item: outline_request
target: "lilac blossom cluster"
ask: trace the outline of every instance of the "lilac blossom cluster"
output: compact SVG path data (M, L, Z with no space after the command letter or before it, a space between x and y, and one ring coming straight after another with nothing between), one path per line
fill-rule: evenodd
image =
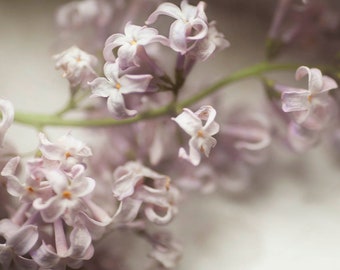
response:
M5 134L15 120L37 127L39 143L32 158L20 157L20 154L11 154L1 166L2 187L13 199L6 198L2 210L6 213L0 221L0 263L4 269L111 269L115 263L109 258L117 256L111 247L114 243L104 244L106 235L131 231L151 245L147 256L153 260L149 269L174 268L182 255L183 246L162 226L169 224L179 211L181 203L194 191L210 193L219 188L234 193L241 192L249 187L256 169L266 164L275 140L296 152L307 151L321 140L322 136L337 133L330 127L337 117L338 102L329 92L339 86L331 74L323 75L321 69L302 65L297 68L295 76L297 80L308 78L307 87L290 86L264 78L263 64L256 66L249 76L258 75L265 83L267 97L262 110L241 106L230 111L223 117L218 113L225 108L224 102L208 96L217 89L245 75L241 73L223 79L203 92L187 91L193 97L183 101L182 95L195 65L208 59L230 45L222 33L217 30L215 21L209 21L205 11L207 4L201 0L194 6L183 0L179 6L165 1L157 6L153 1L124 1L83 0L67 3L58 10L56 18L64 40L71 34L92 27L95 31L95 42L87 44L87 52L74 45L54 56L55 66L69 83L70 102L56 114L33 120L16 113L11 102L1 99L0 145L5 141ZM88 132L96 137L95 143L75 138L70 132L53 142L43 128L49 125L67 125L69 118L64 115L76 109L83 112L84 119L71 121L75 126L96 127ZM284 0L279 3L268 38L267 54L273 54L273 40L280 37L278 31L291 1ZM140 4L153 4L154 8L143 25L135 25L133 21ZM302 31L303 19L287 34L282 35L285 42L292 41L295 32ZM149 25L157 25L160 16L166 16L170 22L164 32ZM110 34L116 15L125 25L117 24L119 33ZM302 7L308 20L310 6L319 1L309 1ZM188 107L206 97L206 102L192 110ZM127 18L116 14L126 9ZM94 56L99 47L103 56ZM268 65L268 71L277 67Z

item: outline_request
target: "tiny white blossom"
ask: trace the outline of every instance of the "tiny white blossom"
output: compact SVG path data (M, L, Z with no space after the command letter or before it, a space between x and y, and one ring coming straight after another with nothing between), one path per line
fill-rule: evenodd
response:
M79 86L86 87L88 82L92 80L96 77L96 73L94 68L97 64L97 58L94 56L89 54L75 46L72 47L60 53L61 54L54 55L54 59L56 60L56 69L62 69L64 73L63 72L63 76L69 80L71 87Z
M201 153L208 157L211 149L216 145L217 140L211 136L215 135L219 130L219 124L214 121L216 114L215 110L212 106L206 105L208 106L203 106L197 111L195 113L188 109L184 108L182 113L177 116L176 118L172 118L185 132L191 136L189 143L189 156L183 148L180 148L178 156L189 161L196 166L200 163L201 157ZM203 125L203 121L205 122Z

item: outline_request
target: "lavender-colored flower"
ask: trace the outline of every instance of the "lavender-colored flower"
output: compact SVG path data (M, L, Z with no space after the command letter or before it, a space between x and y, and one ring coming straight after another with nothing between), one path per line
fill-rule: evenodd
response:
M143 26L139 26L127 23L124 30L124 34L119 34L121 33L114 34L107 39L105 45L103 52L105 60L109 62L114 62L116 58L112 51L119 46L117 53L119 59L119 65L121 69L125 69L132 66L139 66L136 57L137 56L139 47L144 47L150 44L158 42L165 45L168 43L166 37L159 35L156 29Z
M208 157L211 150L216 144L217 140L211 136L215 135L219 130L219 124L214 121L216 115L216 111L213 107L208 105L209 106L203 106L197 111L195 113L188 109L184 108L182 113L177 116L176 118L172 118L185 132L191 136L189 143L189 156L184 149L185 148L180 148L178 156L189 161L196 166L200 163L201 159L201 153Z
M104 73L107 78L101 77L97 78L89 83L92 89L92 97L108 97L107 104L109 111L113 113L116 118L123 118L130 117L136 115L137 111L135 110L130 110L125 107L125 103L123 95L133 93L138 93L145 92L148 86L152 76L147 74L143 75L137 75L125 74L120 76L119 61L114 62L116 63L109 63L107 62L104 66Z
M46 200L40 197L33 201L33 207L40 212L42 217L45 222L53 222L66 214L71 215L80 211L82 207L82 199L93 191L96 182L91 178L83 176L84 166L79 164L72 167L72 171L66 175L64 172L56 169L47 169L43 172L55 194ZM65 220L69 220L66 216Z
M169 35L170 47L174 50L183 54L190 50L191 46L187 43L190 42L200 40L206 37L208 33L208 27L207 18L204 10L206 5L203 1L199 2L197 6L189 5L187 0L183 0L181 3L180 8L173 3L167 2L160 4L156 10L150 15L146 21L146 24L150 24L154 23L157 19L159 15L164 15L169 16L177 20L171 24Z
M296 79L299 80L308 74L308 89L304 89L282 86L275 87L282 92L282 110L285 112L292 112L293 119L299 124L310 129L320 129L327 123L328 115L326 112L331 104L330 98L328 94L328 90L334 89L338 87L337 83L331 78L327 76L323 76L320 70L316 68L309 68L305 66L300 66L296 72Z
M169 222L177 212L177 208L176 204L179 196L178 191L175 187L171 186L169 177L157 173L137 162L128 162L128 163L117 168L114 173L114 181L112 190L114 195L121 203L115 215L115 222L120 222L122 223L134 221L142 206L143 206L143 211L147 219L157 224L164 224Z
M31 252L31 256L38 265L44 269L64 269L66 265L74 269L79 269L82 265L84 260L90 260L94 253L94 250L91 237L86 227L80 225L76 225L72 230L69 236L69 241L66 240L66 236L60 220L54 224L54 228L56 240L56 248L49 244L43 242L41 246L37 249Z
M59 9L56 15L56 20L58 25L63 28L68 29L72 28L76 29L84 25L89 24L94 24L98 26L105 26L110 20L112 12L109 5L106 1L96 0L84 0L82 1L73 1L62 6Z
M150 253L149 256L155 260L159 263L165 268L174 268L178 262L181 258L183 250L182 246L176 241L172 237L169 233L165 232L160 232L151 235L149 241L153 244L153 249Z
M50 161L54 161L64 169L68 170L74 165L78 163L82 163L85 158L91 156L92 152L90 148L83 142L75 138L69 133L61 137L54 143L50 142L46 137L44 133L39 133L40 144L39 149L42 153L42 157Z
M188 53L193 59L203 61L207 60L213 53L220 51L230 46L230 45L229 41L227 41L222 33L217 31L216 27L216 23L217 22L213 21L209 23L208 27L208 32L207 36L203 39L198 41L194 47Z
M1 145L2 147L5 134L8 129L12 124L14 119L14 110L13 106L11 102L3 99L0 99L0 109L2 116L2 118L0 124L0 147Z
M15 269L30 269L28 270L38 269L37 264L31 259L25 257L35 245L39 237L37 227L32 225L25 225L21 227L11 221L7 219L0 220L0 235L5 239L5 243L0 243L0 263L4 270L13 269L13 266L10 265L14 263Z
M56 60L56 65L55 65L57 69L62 69L64 73L63 72L63 77L67 78L70 83L71 87L79 86L84 87L88 86L88 82L92 80L96 77L96 73L94 69L98 61L96 57L85 52L81 50L76 46L72 46L72 47L60 53L61 54L54 55L54 59Z

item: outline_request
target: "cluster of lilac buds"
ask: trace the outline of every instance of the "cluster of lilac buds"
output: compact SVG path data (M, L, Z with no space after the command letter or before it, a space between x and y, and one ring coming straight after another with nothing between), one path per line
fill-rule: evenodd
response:
M69 99L64 107L52 114L32 114L15 110L11 101L0 98L1 203L0 208L0 266L4 270L29 269L45 270L74 269L121 269L134 255L124 251L138 237L148 244L142 254L150 259L146 265L139 265L139 269L175 269L185 249L166 226L174 220L192 193L212 193L217 190L236 196L250 190L259 171L266 171L270 160L275 160L275 146L283 146L289 153L306 152L324 139L332 143L333 149L340 145L340 97L338 93L339 63L307 67L304 62L291 64L270 62L286 47L302 45L297 41L305 41L339 25L339 19L326 16L332 13L326 4L316 0L303 1L296 5L290 0L280 0L274 12L265 48L269 61L259 63L231 74L224 74L226 67L220 69L223 77L214 82L208 69L202 80L196 80L194 70L200 63L209 59L231 45L223 33L217 30L217 21L209 20L206 13L207 3L200 1L195 4L182 0L179 5L170 2L139 0L76 0L63 5L56 11L56 21L60 34L56 47L63 47L53 57L56 69L61 71L69 86ZM249 77L255 77L262 81L264 97L260 106L254 107L239 102L237 106L230 106L224 94L217 91ZM28 156L11 144L9 130L13 124L24 124L36 129L38 144ZM267 73L275 70L294 72L298 84L307 78L307 87L282 80L272 80ZM48 127L81 127L86 128L75 138L72 130L55 140ZM142 25L136 25L141 7L148 11ZM319 20L310 25L314 15L329 20ZM284 24L285 18L293 18L288 25Z

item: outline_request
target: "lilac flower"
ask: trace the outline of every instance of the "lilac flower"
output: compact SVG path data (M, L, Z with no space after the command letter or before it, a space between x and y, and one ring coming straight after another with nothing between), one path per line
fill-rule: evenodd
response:
M91 193L95 186L95 181L91 178L83 176L84 166L78 164L73 167L71 173L67 174L67 175L61 171L56 169L47 169L44 171L45 175L55 194L46 200L39 197L33 203L33 207L40 212L42 217L45 222L53 222L62 216L66 218L65 214L71 215L74 221L74 213L78 213L81 209L82 201L83 198Z
M172 238L170 234L165 232L160 232L151 235L150 240L153 246L153 250L150 252L149 256L161 264L165 268L173 268L176 266L182 255L183 249L181 245L176 241Z
M110 62L114 62L116 59L112 51L119 46L117 54L119 58L119 65L121 69L125 69L132 66L139 66L136 58L138 51L138 47L144 47L149 44L159 42L163 44L167 44L167 40L164 36L158 35L158 31L156 29L143 26L132 25L131 23L127 23L125 27L124 34L115 34L109 37L106 41L103 53L106 61Z
M330 98L328 95L328 91L338 87L337 83L331 78L327 76L323 76L320 70L316 68L309 68L305 66L300 66L296 72L296 79L299 80L308 74L308 89L304 89L281 86L276 87L282 92L282 110L285 112L292 112L293 119L299 124L310 129L321 129L327 122L327 111L330 105Z
M5 134L8 129L12 124L14 119L14 109L12 103L6 100L2 99L0 99L0 109L2 114L2 118L0 124L0 147L1 145L2 147Z
M92 97L108 97L107 101L107 105L110 112L117 118L124 118L134 116L138 111L126 109L123 95L132 93L145 92L147 88L152 77L151 75L135 75L125 74L120 76L119 71L119 60L114 63L109 63L107 62L104 66L104 73L107 78L101 77L97 78L90 83L92 90Z
M38 269L38 267L34 261L25 257L35 245L38 239L38 230L36 226L30 225L25 225L21 227L7 219L0 220L0 235L5 239L5 243L0 243L0 263L5 270L10 269L14 269L11 266L12 262L15 266L15 269Z
M170 186L170 180L167 176L159 174L144 166L137 162L128 162L128 163L117 168L114 173L114 181L112 191L114 195L121 203L115 215L115 222L122 222L120 223L130 222L134 220L143 205L143 211L147 219L157 224L164 224L169 222L177 212L176 202L178 201L179 194L175 187Z
M61 268L62 270L67 265L74 269L82 266L84 260L90 260L94 253L94 250L91 237L88 231L85 227L80 225L76 225L72 230L69 236L69 241L66 241L66 236L61 224L57 222L54 226L57 247L55 248L51 245L47 244L43 242L41 246L37 249L30 253L35 262L44 269L51 269L49 268L57 269Z
M211 136L215 135L219 130L219 125L214 121L216 114L216 112L214 108L210 106L202 106L199 110L194 113L190 109L184 108L182 113L175 118L172 118L185 132L191 136L189 143L190 150L189 151L189 156L184 149L180 148L178 156L189 161L196 166L200 163L201 159L201 153L208 157L211 149L216 146L216 139ZM203 121L205 122L203 125Z
M188 41L195 41L200 40L207 36L208 32L208 26L207 19L206 15L204 11L206 5L203 1L199 2L197 6L189 5L187 0L183 0L181 3L180 8L172 3L168 2L163 3L159 5L157 9L152 13L146 21L146 24L150 24L154 23L157 19L159 15L166 15L176 19L176 21L171 24L169 36L170 46L172 49L183 54L190 50L190 45L188 48Z
M72 47L60 53L61 54L54 55L54 59L56 60L56 68L64 70L63 77L67 78L70 83L71 87L81 86L82 87L86 87L89 81L93 80L96 76L96 73L94 69L97 64L97 59L95 56L88 54L77 47L73 45Z
M75 138L69 133L61 137L54 143L50 142L43 133L39 134L40 143L39 150L41 151L43 158L48 159L46 160L54 161L61 165L62 168L68 170L75 164L83 162L84 158L88 157L92 155L92 151L89 147L85 145L85 143Z
M204 61L208 59L213 53L220 51L230 46L230 43L227 41L222 33L217 31L216 27L216 23L217 22L213 21L209 23L208 27L208 32L207 36L203 39L198 41L194 47L189 52L189 54L193 59L198 60Z
M30 162L30 167L28 173L27 172L28 177L23 181L14 175L16 169L20 161L20 157L15 157L10 159L1 172L1 175L7 178L7 183L6 187L9 194L16 197L19 197L20 200L24 202L33 202L37 197L41 197L45 198L51 194L51 190L46 181L43 182L41 181L43 177L40 169L42 169L42 160L38 159Z

